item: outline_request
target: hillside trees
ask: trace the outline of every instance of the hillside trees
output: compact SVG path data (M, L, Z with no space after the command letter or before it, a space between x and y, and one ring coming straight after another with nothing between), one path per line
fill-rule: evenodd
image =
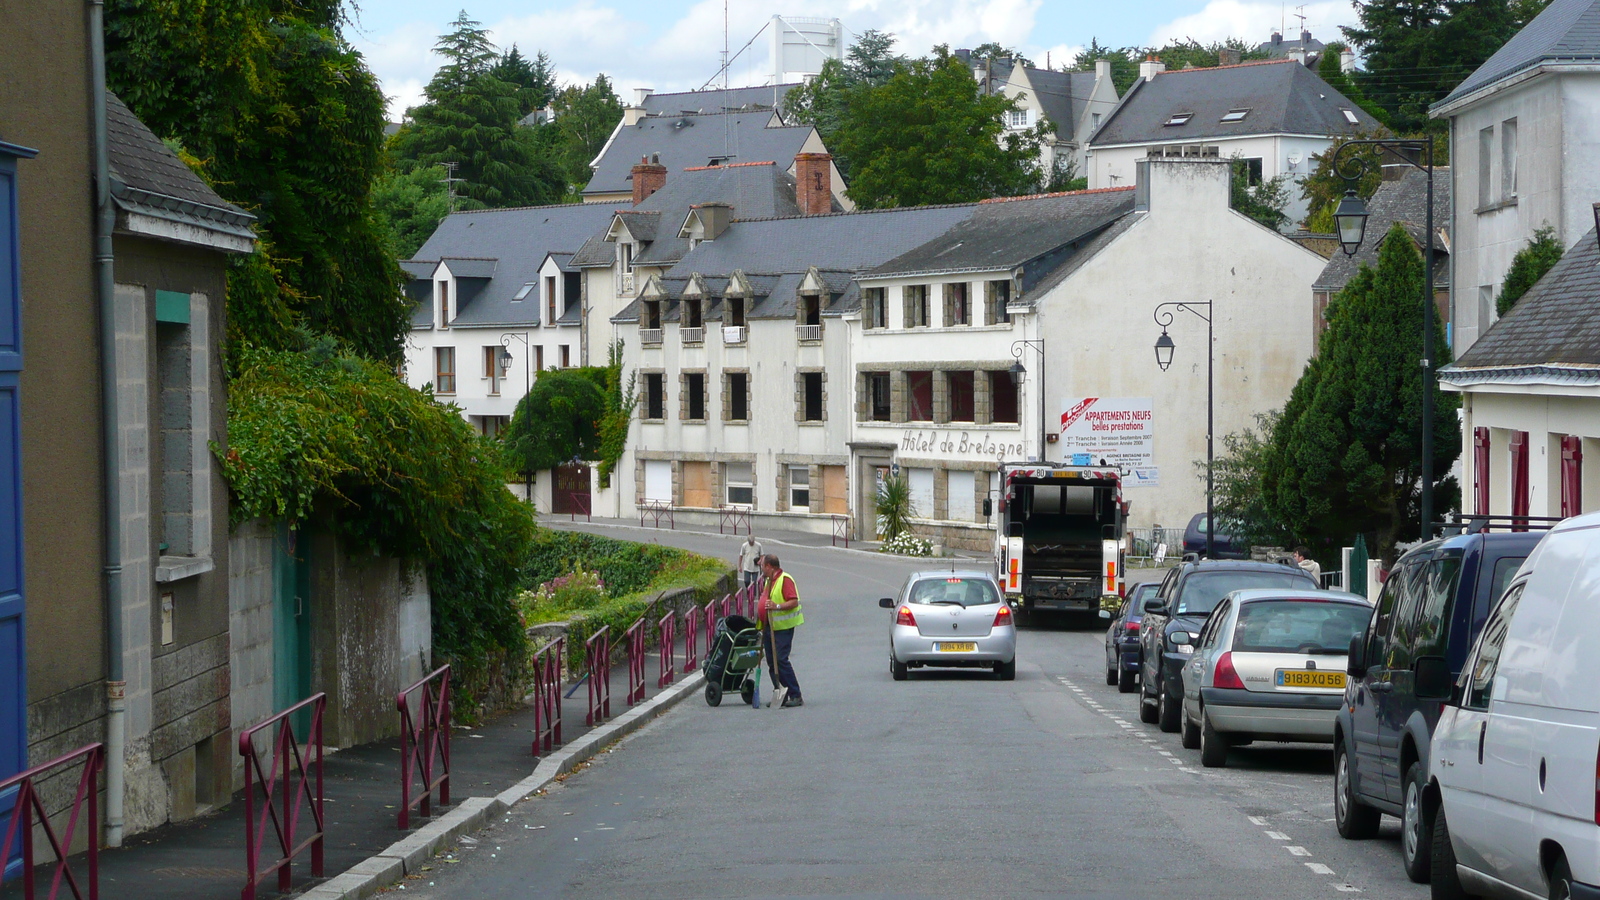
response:
M1515 254L1505 276L1500 292L1496 299L1497 316L1505 316L1520 298L1561 259L1564 252L1552 226L1545 225L1535 231L1526 245ZM1479 328L1486 327L1487 323L1483 323Z

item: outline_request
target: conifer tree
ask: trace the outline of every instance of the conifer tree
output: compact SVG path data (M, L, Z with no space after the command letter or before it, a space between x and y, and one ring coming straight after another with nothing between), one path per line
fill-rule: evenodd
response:
M1561 259L1564 252L1560 242L1556 239L1553 227L1546 225L1536 230L1528 243L1514 255L1496 302L1497 315L1502 316L1509 312L1520 298Z

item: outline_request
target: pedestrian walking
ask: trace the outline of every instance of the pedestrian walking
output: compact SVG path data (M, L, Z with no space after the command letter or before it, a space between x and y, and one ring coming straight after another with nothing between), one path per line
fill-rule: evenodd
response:
M1307 572L1321 584L1320 578L1321 574L1320 564L1309 556L1308 548L1302 545L1295 548L1293 552L1297 565Z
M755 583L761 574L762 545L751 534L740 548L738 562L742 578L742 587L748 587Z
M762 600L761 615L770 624L771 644L767 649L777 661L778 677L787 694L782 703L783 708L803 706L801 690L789 659L796 628L804 622L797 586L792 576L782 570L779 559L774 555L764 555L762 559L762 570L768 594Z

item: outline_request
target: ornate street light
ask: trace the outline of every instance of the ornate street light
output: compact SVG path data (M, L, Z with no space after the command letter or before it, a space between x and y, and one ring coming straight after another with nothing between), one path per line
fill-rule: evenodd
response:
M1046 459L1047 432L1046 409L1046 391L1048 383L1045 377L1045 362L1046 360L1043 338L1030 340L1016 340L1011 347L1011 351L1016 361L1008 372L1014 384L1020 385L1025 381L1026 369L1021 361L1025 347L1030 347L1040 353L1040 368L1037 381L1037 386L1040 399L1039 451L1038 460L1043 463Z
M1162 327L1162 332L1155 345L1157 365L1165 372L1171 365L1176 347L1166 328L1174 321L1174 311L1185 311L1195 315L1207 323L1208 366L1207 371L1207 470L1205 548L1206 558L1213 558L1213 534L1215 530L1214 499L1214 348L1212 324L1212 302L1180 302L1159 303L1152 313L1156 323Z
M1354 189L1348 189L1333 213L1340 244L1347 256L1354 256L1363 242L1366 224L1369 214L1365 204Z
M1167 371L1173 360L1175 345L1165 328L1164 328L1154 347L1158 367L1163 371Z

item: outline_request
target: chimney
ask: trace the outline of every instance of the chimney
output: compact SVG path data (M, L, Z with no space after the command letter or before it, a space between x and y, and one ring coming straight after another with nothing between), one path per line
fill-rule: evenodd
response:
M646 116L644 106L645 100L654 93L652 88L634 88L635 95L633 104L624 107L623 126L631 126Z
M1111 69L1111 61L1106 59L1095 60L1095 78L1097 82L1102 81L1108 81L1112 78Z
M831 178L831 154L803 152L795 156L796 199L802 215L820 215L832 212Z
M1356 58L1353 50L1347 48L1340 54L1340 69L1342 73L1349 74L1355 71L1355 62Z
M1312 40L1312 33L1303 29L1300 35L1300 39L1303 49L1310 50L1309 45Z
M1148 81L1152 80L1159 74L1167 70L1165 64L1153 55L1149 55L1146 60L1141 62L1139 66L1139 75L1141 79Z
M1270 42L1275 48L1282 43L1282 35L1280 31L1274 29L1271 34Z
M732 207L728 204L720 202L708 202L694 207L701 221L704 232L702 240L713 241L727 230L731 217Z
M641 156L641 162L632 167L632 204L637 205L664 186L667 174L667 168L659 162L659 154L652 154L649 160Z
M1241 60L1241 54L1240 50L1232 48L1223 48L1219 50L1219 60L1218 64L1221 66L1238 65Z

